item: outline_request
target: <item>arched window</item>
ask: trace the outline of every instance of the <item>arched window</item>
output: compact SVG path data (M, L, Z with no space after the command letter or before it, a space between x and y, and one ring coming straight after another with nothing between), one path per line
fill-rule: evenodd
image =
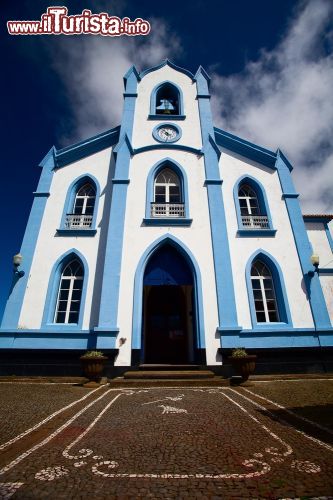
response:
M163 119L184 120L185 118L184 114L183 97L181 89L174 83L167 81L157 85L153 90L150 97L150 110L149 117L154 120L160 119L159 116L163 114Z
M181 184L178 176L171 168L165 168L157 174L154 183L154 201L152 204L152 217L185 217L184 204L182 201Z
M169 83L166 83L160 87L156 94L156 114L166 114L179 115L179 93L176 87Z
M247 175L240 178L235 184L233 193L238 224L238 235L248 237L261 235L266 237L271 236L275 236L276 232L273 226L267 198L264 187L258 180Z
M238 197L241 216L242 222L243 227L248 228L269 228L269 223L268 218L265 212L265 206L260 204L258 196L256 191L248 184L241 184L238 191Z
M280 321L279 317L273 277L271 272L265 263L260 260L257 260L253 262L251 269L251 282L257 323L265 323L276 322Z
M92 224L95 204L96 196L96 189L89 181L83 185L77 190L72 208L72 212L67 214L66 221L65 225L67 229L80 229L91 228Z
M81 262L77 259L73 259L65 266L61 274L54 318L54 323L71 324L77 324L79 320L79 316L82 294L84 275L84 271Z

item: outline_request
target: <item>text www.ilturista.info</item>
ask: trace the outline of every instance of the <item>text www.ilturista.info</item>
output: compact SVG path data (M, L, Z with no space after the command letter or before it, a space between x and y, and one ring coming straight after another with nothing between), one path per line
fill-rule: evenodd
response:
M151 27L149 22L140 18L136 18L133 22L127 16L122 19L116 16L110 16L106 13L94 14L88 9L84 9L80 15L72 15L68 16L68 9L63 6L50 6L42 16L40 21L15 20L7 22L8 33L12 35L70 35L89 34L107 36L120 36L125 35L129 36L148 35L150 31Z

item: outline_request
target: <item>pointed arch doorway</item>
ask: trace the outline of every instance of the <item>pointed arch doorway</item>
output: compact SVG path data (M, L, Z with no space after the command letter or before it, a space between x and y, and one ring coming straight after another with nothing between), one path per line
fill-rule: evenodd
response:
M194 362L195 354L195 322L194 279L192 270L184 256L173 246L169 244L164 244L153 253L147 263L143 278L143 362L153 364L188 364Z

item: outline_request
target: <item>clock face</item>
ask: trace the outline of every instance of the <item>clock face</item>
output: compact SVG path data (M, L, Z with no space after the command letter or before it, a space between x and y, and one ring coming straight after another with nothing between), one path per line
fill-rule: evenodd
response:
M177 130L172 126L164 126L159 128L157 133L158 133L159 138L166 142L174 141L178 134Z
M177 141L181 138L182 134L181 128L175 124L163 123L158 125L153 129L152 134L155 140L161 143L173 143Z

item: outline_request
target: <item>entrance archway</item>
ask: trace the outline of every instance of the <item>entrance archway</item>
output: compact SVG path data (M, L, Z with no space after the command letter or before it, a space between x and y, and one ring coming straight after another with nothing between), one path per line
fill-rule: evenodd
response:
M153 253L147 263L143 278L143 332L144 362L154 364L185 364L194 362L195 317L194 310L195 306L194 299L194 285L193 272L183 255L173 246L169 244L165 244Z

